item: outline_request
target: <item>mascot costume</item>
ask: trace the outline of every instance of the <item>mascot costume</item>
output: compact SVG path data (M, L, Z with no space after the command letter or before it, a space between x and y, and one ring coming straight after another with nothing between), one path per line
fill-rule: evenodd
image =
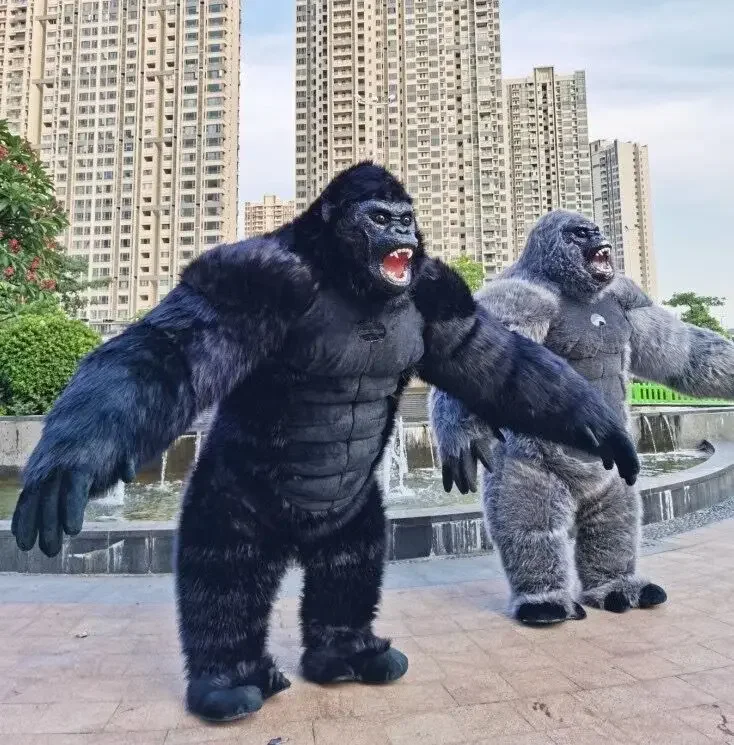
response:
M512 592L511 610L517 619L528 624L552 623L586 616L581 603L615 612L654 606L667 600L663 589L637 574L641 505L637 490L576 449L518 432L503 432L499 421L490 427L450 393L434 390L430 399L431 419L439 445L446 491L455 483L462 493L476 489L477 458L484 464L483 507L489 532L501 558ZM563 358L598 391L608 405L629 422L626 389L629 374L654 381L690 395L734 398L734 345L716 333L688 325L654 303L630 279L615 277L610 245L597 226L579 214L553 210L537 223L518 262L477 293L478 304L509 329L525 335Z
M188 679L187 706L207 720L226 721L247 715L290 684L265 650L271 605L289 561L298 561L306 572L301 610L303 676L320 684L336 681L391 682L406 673L407 658L371 630L380 596L386 540L383 500L374 472L390 435L401 393L414 373L459 398L482 421L582 449L633 483L640 466L623 422L581 376L547 349L505 328L478 306L459 276L438 261L426 258L410 199L402 185L381 167L364 162L338 175L315 202L293 222L268 235L209 250L184 270L180 284L139 322L88 355L47 418L42 436L28 463L11 528L21 549L30 550L38 539L41 550L50 557L81 530L85 503L163 452L190 425L196 414L218 403L217 414L185 491L179 525L176 565L179 626Z

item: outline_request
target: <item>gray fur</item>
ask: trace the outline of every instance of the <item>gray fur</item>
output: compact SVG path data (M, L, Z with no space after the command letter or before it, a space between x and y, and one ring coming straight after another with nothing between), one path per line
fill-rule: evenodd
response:
M483 288L475 295L478 303L510 330L518 333L538 343L543 343L550 324L559 310L558 298L553 293L538 285L519 278L496 280ZM490 427L472 413L458 400L442 390L433 388L429 395L429 412L442 462L468 448L472 440L484 438L494 441L494 436Z
M619 278L610 287L609 294L615 296L625 310L632 329L630 369L635 376L664 384L682 393L698 397L711 396L734 400L734 344L716 333L687 324L662 307L653 304L643 291L627 278Z
M570 226L587 225L599 232L585 217L557 210L539 220L519 261L477 295L478 301L508 327L542 344L565 359L595 387L626 422L630 422L625 389L630 374L657 381L689 394L734 398L734 345L714 333L687 325L651 301L630 279L618 277L604 284L587 273L582 251L565 237ZM501 557L512 590L511 611L516 614L522 604L554 603L563 608L556 620L576 617L574 602L615 610L653 604L644 598L656 594L664 599L664 592L637 574L641 507L638 492L592 458L575 449L505 431L507 442L494 445L493 472L484 474L482 503L489 532ZM490 436L457 400L435 390L431 395L431 419L442 459L457 457L478 437Z
M544 341L551 323L555 318L560 308L558 298L554 293L534 283L518 278L509 278L498 280L487 285L476 294L477 301L510 330L520 333L538 343Z
M633 329L631 368L634 374L640 377L662 383L683 393L699 397L709 396L733 400L734 396L734 344L713 332L688 325L657 305L631 311L627 314Z

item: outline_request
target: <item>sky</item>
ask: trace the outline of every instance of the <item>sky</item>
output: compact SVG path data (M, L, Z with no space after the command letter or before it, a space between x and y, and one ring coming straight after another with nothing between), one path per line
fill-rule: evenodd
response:
M502 71L505 77L528 75L534 66L553 65L559 73L586 70L590 137L640 141L649 147L654 240L661 300L680 290L728 298L725 308L713 310L729 328L734 328L734 47L731 34L734 27L734 2L728 0L616 0L613 4L579 0L500 0ZM260 199L266 192L292 199L294 192L294 119L295 13L293 0L243 0L240 150L240 201Z

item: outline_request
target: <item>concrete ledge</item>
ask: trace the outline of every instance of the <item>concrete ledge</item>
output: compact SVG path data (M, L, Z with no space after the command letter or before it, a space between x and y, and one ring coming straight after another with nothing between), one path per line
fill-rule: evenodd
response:
M10 530L10 521L0 521L0 572L85 574L139 574L168 573L172 571L176 523L151 521L86 523L83 533L73 538L66 538L60 555L49 560L37 548L27 553L18 550ZM479 505L424 509L388 511L388 559L397 560L446 555L465 555L491 550L491 542L486 534ZM640 481L644 524L666 521L716 504L734 495L734 443L718 442L713 445L713 455L705 462L685 471Z

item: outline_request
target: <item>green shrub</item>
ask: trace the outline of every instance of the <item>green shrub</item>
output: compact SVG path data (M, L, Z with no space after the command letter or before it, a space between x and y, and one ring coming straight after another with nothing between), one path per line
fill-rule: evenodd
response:
M101 342L99 335L80 321L71 319L60 312L41 315L27 314L0 325L0 409L7 415L46 414L73 374L80 360Z

